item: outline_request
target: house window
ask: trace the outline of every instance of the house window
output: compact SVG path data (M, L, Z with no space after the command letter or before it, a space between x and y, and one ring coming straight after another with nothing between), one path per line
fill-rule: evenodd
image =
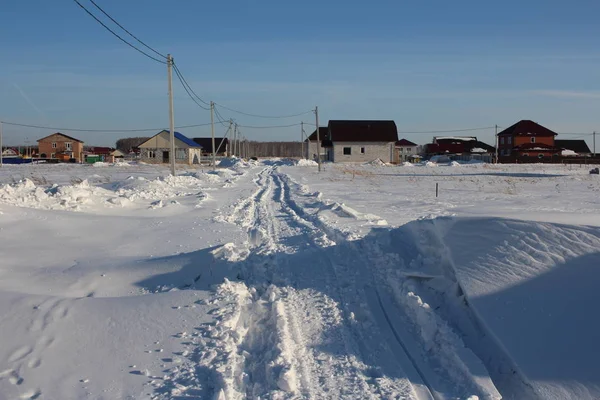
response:
M511 150L509 149L507 150L506 151L506 155L509 156L511 155Z
M186 150L184 149L176 149L176 159L182 160L186 159Z
M149 150L148 153L148 158L155 158L155 152L151 150Z
M538 156L538 158L543 158L544 156L544 154L543 153L539 153Z
M49 158L54 159L55 157L55 153L51 153L51 157Z
M365 154L365 147L361 147L360 152L362 153L360 154Z
M404 148L400 147L399 150L400 153L403 153L404 152Z
M508 137L507 139L507 143L510 144L512 143L512 137Z
M530 137L531 143L535 143L536 141L535 140L536 138L535 137L531 137L531 139Z
M411 148L407 148L406 151L408 153L412 152L411 151Z
M56 142L52 142L52 145L51 145L53 149L57 148L57 143Z
M504 144L504 137L501 137L500 140L500 144Z
M351 147L344 147L343 150L343 154L346 155L351 155Z
M70 142L66 142L65 144L66 150L70 150L72 149L71 145L72 147L72 143Z
M522 156L525 157L529 157L529 154L527 153L523 153Z

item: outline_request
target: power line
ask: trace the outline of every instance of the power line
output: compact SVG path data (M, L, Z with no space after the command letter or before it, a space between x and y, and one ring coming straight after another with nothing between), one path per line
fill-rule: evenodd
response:
M445 130L422 131L411 131L413 132L405 131L399 131L399 133L406 134L424 134L445 133L463 132L472 131L476 131L480 130L495 129L495 125L490 127L470 128L463 129Z
M299 123L293 123L295 124L283 125L261 126L254 126L242 125L238 125L238 127L253 129L264 129L279 128L283 128L299 126L302 125Z
M111 29L99 19L77 0L74 0L84 11L100 24L107 30L124 43L149 58L153 60L162 64L166 64L166 61L158 59L159 58L154 57L135 46L124 39Z
M179 75L181 81L183 81L182 84L185 83L185 84L195 96L198 100L208 106L211 104L207 102L200 97L195 92L191 87L175 63L173 63L173 67L178 75Z
M214 107L214 111L216 116L219 123L224 126L228 126L225 119L220 113L216 107Z
M187 87L185 81L177 68L174 65L174 68L176 75L184 89L192 100L197 105L201 108L208 111L211 109L205 107L199 103L198 102L194 97L191 92L189 91L193 89Z
M129 31L118 22L105 11L93 0L88 0L107 17L124 31L141 44L159 56L166 59L167 57L145 43L138 38Z
M274 119L280 119L296 117L311 113L313 112L312 110L306 111L301 113L288 115L278 116L269 116L253 114L244 112L234 109L225 106L220 104L214 103L217 105L229 111L243 115L253 117L259 118Z
M154 128L132 129L123 129L119 130L109 129L105 130L101 129L91 129L69 128L64 128L43 126L37 125L16 123L4 121L0 121L3 124L12 126L27 127L32 128L53 130L60 131L83 132L96 132L109 133L132 132L136 132L159 131L166 128ZM212 125L209 123L205 123L203 124L198 124L178 126L174 128L181 129L206 126Z

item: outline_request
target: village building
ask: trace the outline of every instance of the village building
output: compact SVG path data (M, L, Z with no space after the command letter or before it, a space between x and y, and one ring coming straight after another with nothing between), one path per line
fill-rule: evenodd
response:
M555 146L561 150L561 156L579 156L588 157L592 155L588 145L585 140L581 139L569 140L559 139L555 139Z
M140 160L147 163L170 163L171 144L170 139L170 131L163 130L139 145L140 153L141 151ZM175 162L179 164L199 164L202 156L202 149L200 145L182 134L178 132L174 132L175 140Z
M214 139L216 150L216 156L222 157L226 157L230 155L229 146L229 139L221 137L215 137ZM213 154L212 137L200 137L198 138L193 138L193 141L197 144L201 146L203 156L208 156Z
M395 162L395 144L398 140L397 128L395 122L391 120L329 120L327 128L319 127L320 144L316 140L316 130L307 140L307 151L310 159L316 159L318 153L323 161L340 162L367 162L375 160L380 160L387 163Z
M53 134L38 140L39 158L58 159L67 162L69 161L82 162L83 158L83 150L84 142L78 139L71 137L59 132Z
M498 147L499 151L498 158L498 162L514 162L520 159L525 159L535 157L539 159L547 159L560 154L562 150L556 146L555 139L557 133L530 120L521 120L508 128L498 133Z
M399 163L406 162L411 162L416 160L420 158L418 152L419 146L416 144L408 140L403 138L395 143L395 162Z

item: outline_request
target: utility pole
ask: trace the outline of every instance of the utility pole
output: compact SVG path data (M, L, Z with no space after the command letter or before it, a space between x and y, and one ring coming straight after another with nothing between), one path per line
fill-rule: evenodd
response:
M3 154L2 156L3 150L3 144L2 127L2 123L0 120L0 168L3 164Z
M318 110L318 106L315 106L315 114L316 124L317 144L317 154L318 172L321 172L321 158L320 149L321 145L319 131L319 123Z
M304 133L303 122L301 122L301 158L304 158Z
M234 127L233 134L233 155L235 158L236 154L239 158L239 146L237 142L237 124L234 124L233 127Z
M170 127L170 152L171 174L175 176L175 147L174 124L174 108L173 99L172 76L172 72L173 58L169 53L167 56L168 84L169 105Z
M216 150L215 146L214 125L214 102L212 101L210 102L211 122L211 128L212 148L212 158L213 168L216 168Z
M596 133L594 130L593 135L593 148L594 158L596 155L596 143L595 136L596 138ZM0 141L1 143L1 138Z
M498 164L498 156L499 152L498 145L499 147L498 129L498 125L495 125L495 133L496 147L496 151L495 164Z

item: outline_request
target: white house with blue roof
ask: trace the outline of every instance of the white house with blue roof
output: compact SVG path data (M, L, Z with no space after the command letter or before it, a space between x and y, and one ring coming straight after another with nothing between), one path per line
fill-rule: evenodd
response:
M167 130L163 130L146 141L139 146L141 161L148 163L170 163L170 132ZM175 161L179 164L186 164L191 165L200 163L202 147L197 143L178 132L174 132L175 140Z

